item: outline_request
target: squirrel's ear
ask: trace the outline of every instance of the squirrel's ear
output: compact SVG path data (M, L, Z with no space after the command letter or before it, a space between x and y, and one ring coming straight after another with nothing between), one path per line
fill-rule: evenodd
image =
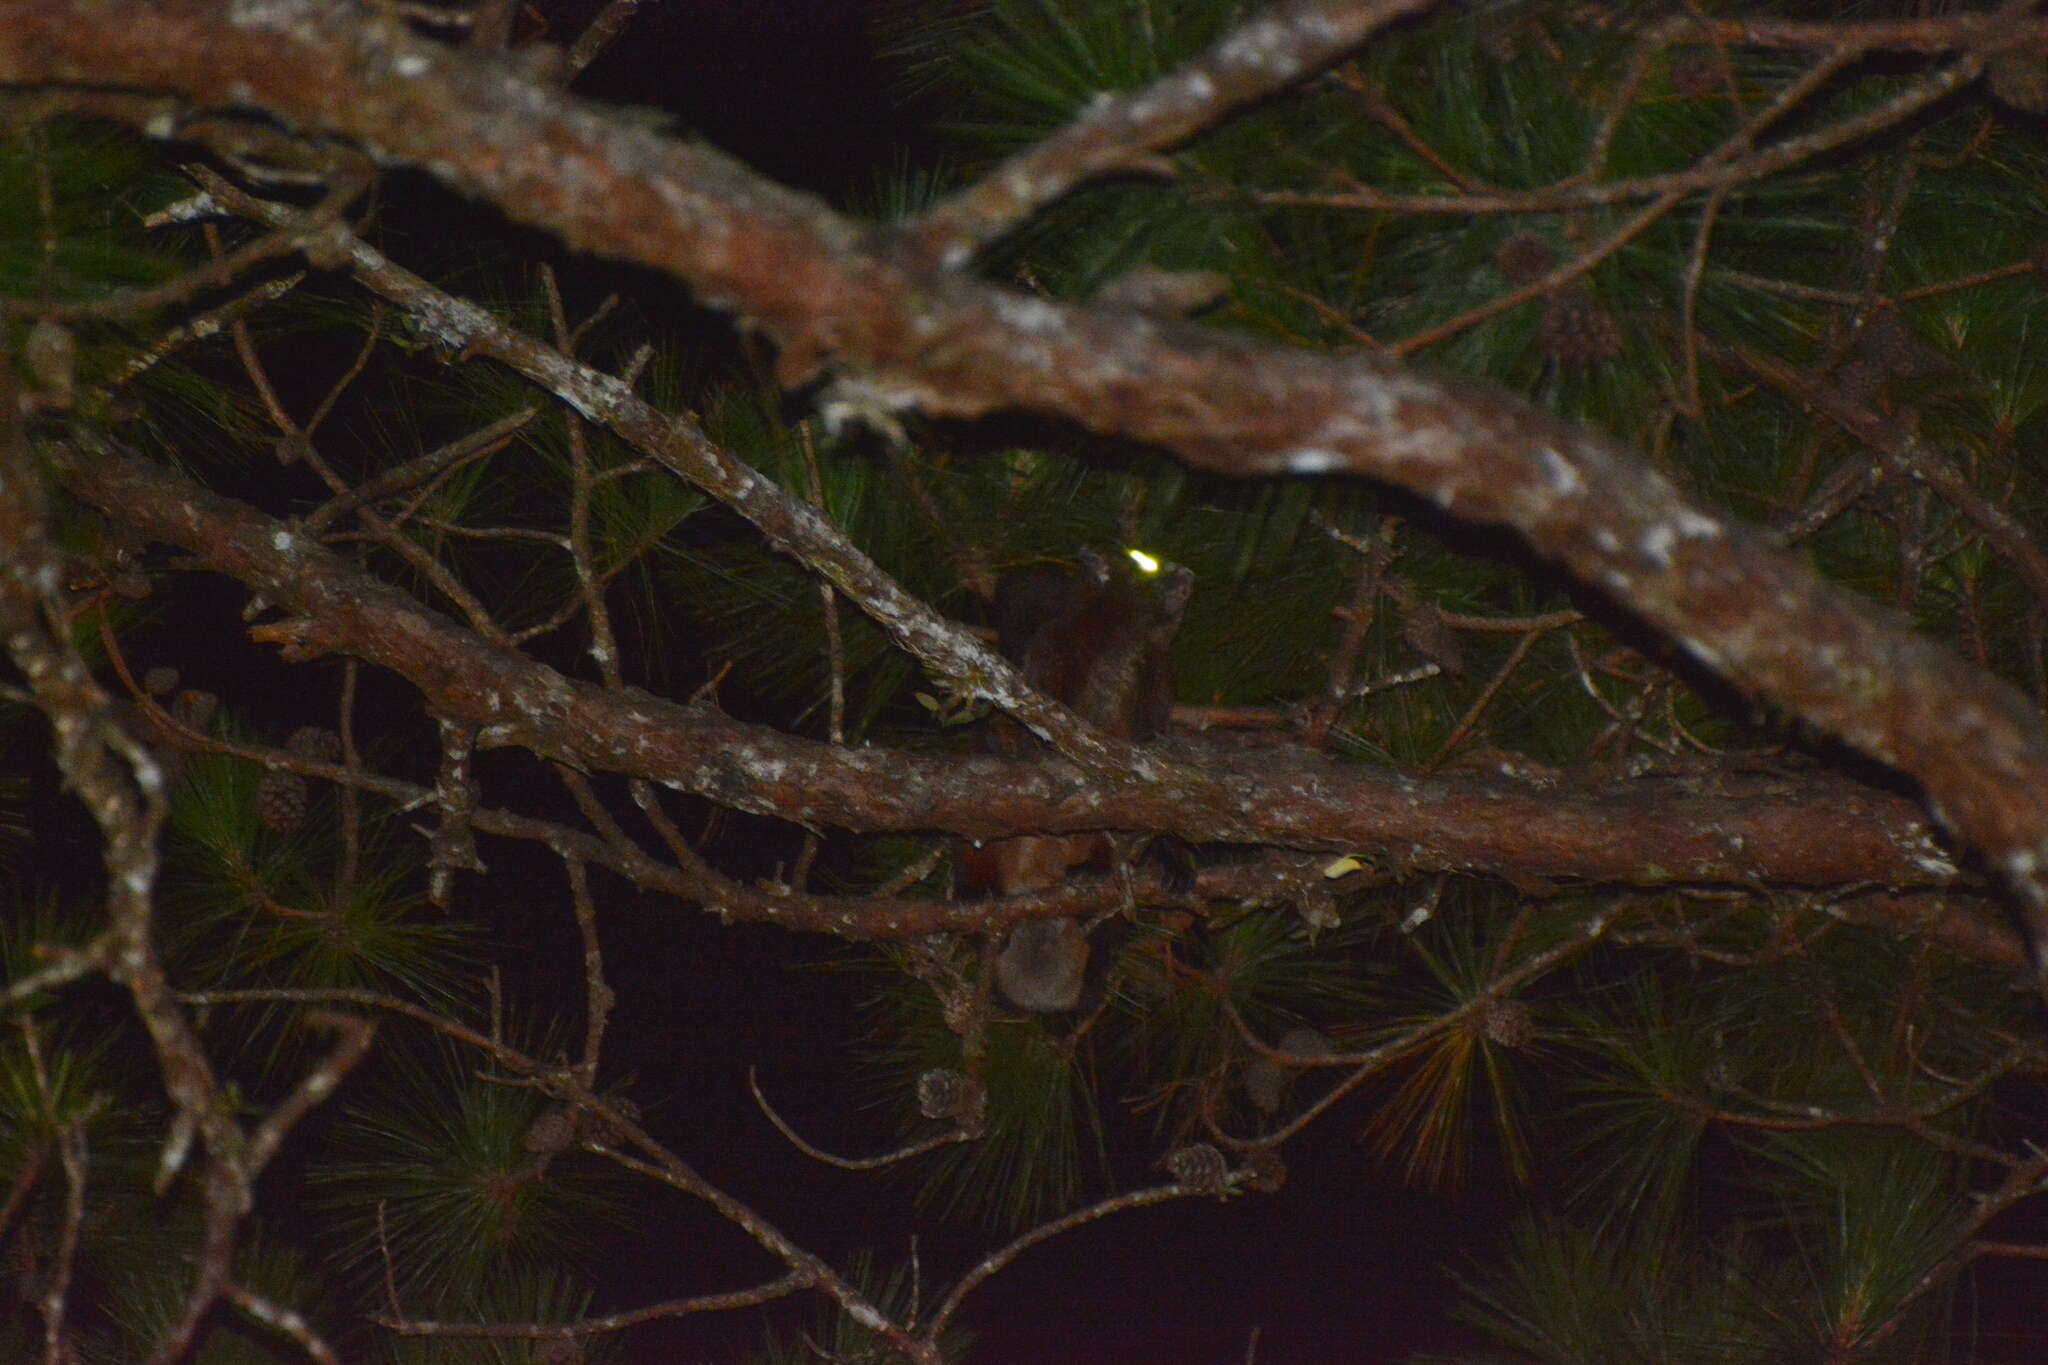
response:
M1098 552L1091 548L1084 548L1078 552L1077 559L1084 581L1094 587L1102 587L1110 581L1111 573L1108 561Z

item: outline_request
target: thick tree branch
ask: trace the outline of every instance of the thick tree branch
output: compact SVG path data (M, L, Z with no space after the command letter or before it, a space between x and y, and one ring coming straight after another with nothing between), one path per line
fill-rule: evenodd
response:
M1148 762L1126 742L1098 734L1068 710L1029 687L1004 657L906 591L822 515L817 507L791 496L706 437L699 425L687 415L669 415L637 397L623 381L533 339L401 267L354 235L335 229L332 243L366 287L404 310L417 327L463 355L491 357L561 399L745 518L774 546L798 559L858 605L902 647L939 674L972 683L975 690L1076 760L1092 767L1124 772ZM248 195L208 172L200 175L222 207L279 227L299 216L279 204Z
M1084 774L1057 760L1016 763L985 755L958 757L836 747L737 722L714 709L573 680L515 651L491 644L258 510L204 491L177 473L89 436L82 445L52 450L65 488L139 534L185 548L199 566L229 575L292 617L264 633L288 638L295 658L340 651L393 670L419 689L430 712L452 723L477 726L483 746L517 745L580 768L649 779L736 808L850 830L945 830L973 838L1110 828L1174 834L1196 841L1229 841L1358 852L1405 867L1454 868L1525 880L1552 876L1648 884L1693 881L1865 882L1904 886L1947 885L1958 873L1908 802L1839 780L1650 780L1586 793L1451 776L1419 781L1308 756L1211 752L1189 743L1161 779Z
M196 1175L203 1191L204 1219L194 1281L156 1340L151 1363L182 1360L205 1315L229 1285L238 1229L254 1203L254 1184L286 1135L367 1051L371 1030L360 1021L332 1020L343 1041L253 1128L244 1128L156 950L154 918L159 835L167 813L165 771L139 741L120 726L111 700L95 681L71 639L62 592L63 558L46 524L41 488L21 425L10 356L0 354L0 579L0 636L54 731L56 763L102 831L109 927L86 954L128 993L155 1050L160 1075L175 1112L160 1159L159 1182L165 1185L182 1171L196 1135L206 1149ZM58 1357L57 1317L51 1317L51 1359Z
M1111 309L1065 307L963 279L702 147L670 143L533 84L510 66L414 40L395 21L327 5L105 4L95 0L0 0L0 80L168 90L199 102L256 105L296 125L353 137L389 162L416 164L580 246L671 271L781 344L786 379L839 370L842 403L970 416L1012 406L1064 415L1097 430L1165 446L1193 463L1228 472L1360 473L1415 489L1458 517L1513 525L1539 550L1628 604L1728 680L1915 776L1943 821L1990 856L2019 892L2040 941L2048 938L2048 732L2019 695L1819 577L1750 528L1694 507L1660 474L1604 439L1561 423L1518 399L1370 361L1285 351Z

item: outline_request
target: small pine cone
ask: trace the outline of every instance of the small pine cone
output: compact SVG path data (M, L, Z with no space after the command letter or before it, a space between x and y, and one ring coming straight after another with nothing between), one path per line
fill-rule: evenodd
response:
M336 762L341 754L340 738L334 732L318 726L304 726L294 730L287 741L287 749L296 756L323 762Z
M1446 621L1441 610L1433 606L1420 604L1404 613L1400 632L1408 645L1448 674L1461 674L1464 664L1462 650L1457 634Z
M1166 1170L1177 1182L1203 1193L1223 1194L1228 1188L1228 1164L1222 1153L1210 1143L1194 1143L1174 1149L1165 1159Z
M1556 263L1556 252L1546 240L1533 232L1523 232L1510 237L1497 248L1494 257L1496 267L1509 282L1518 286L1529 284L1549 273Z
M272 831L285 832L296 829L303 823L308 807L308 789L305 780L297 774L286 771L273 770L264 772L257 791L257 810L259 821Z
M962 1072L951 1068L934 1068L926 1071L918 1078L917 1087L920 1111L927 1118L972 1121L980 1114L985 1098L983 1089Z
M1250 1153L1246 1158L1241 1169L1245 1184L1254 1191L1269 1194L1279 1192L1285 1185L1288 1173L1285 1163L1277 1151L1262 1149Z
M950 1032L963 1037L967 1034L972 1024L975 1007L974 996L970 990L957 988L940 991L939 996L941 1001L943 1022Z
M1570 288L1552 294L1546 303L1541 326L1542 345L1546 354L1558 363L1571 366L1590 365L1611 359L1621 351L1621 336L1612 314L1598 299L1584 289Z
M143 682L144 692L153 697L162 697L171 693L176 689L179 677L178 671L171 666L160 665L148 669L144 676Z
M1488 1041L1504 1047L1519 1049L1527 1046L1532 1040L1535 1032L1532 1011L1524 1001L1511 999L1491 1001L1482 1011L1481 1028L1484 1036Z
M219 697L215 694L194 689L185 689L177 694L169 708L173 718L188 729L202 732L206 730L219 706Z
M1720 59L1715 53L1704 49L1692 49L1675 58L1670 70L1671 83L1675 92L1683 98L1696 99L1709 97L1723 88L1723 74Z
M522 1138L522 1146L527 1153L545 1156L559 1155L574 1146L578 1135L576 1115L568 1109L560 1106L551 1106L536 1117L529 1126Z

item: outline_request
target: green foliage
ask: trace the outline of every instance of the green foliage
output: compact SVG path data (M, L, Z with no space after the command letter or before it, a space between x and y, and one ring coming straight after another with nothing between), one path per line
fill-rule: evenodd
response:
M1580 1184L1574 1198L1603 1235L1633 1229L1668 1238L1687 1208L1703 1144L1710 1130L1709 1110L1715 1094L1710 1080L1724 1071L1730 1020L1680 1005L1669 988L1645 975L1636 977L1617 989L1611 1010L1574 1012L1566 1026L1593 1058L1570 1103Z
M356 1088L337 1121L325 1156L308 1170L314 1205L332 1231L327 1254L367 1289L389 1273L409 1303L420 1305L423 1315L459 1314L483 1295L502 1294L585 1265L605 1230L625 1225L631 1209L612 1179L571 1157L550 1158L526 1151L524 1138L547 1104L539 1091L476 1073L473 1060L446 1047L420 1053L395 1052L386 1057L373 1080Z
M1707 1251L1657 1234L1597 1236L1566 1224L1532 1221L1517 1227L1503 1268L1467 1285L1468 1300L1460 1315L1547 1365L1758 1365L1787 1358L1770 1318L1768 1301L1756 1290L1756 1264L1741 1246Z
M811 1329L797 1335L771 1334L761 1351L751 1357L752 1365L800 1365L816 1359L822 1350L831 1359L853 1365L881 1365L895 1357L893 1350L878 1334L845 1312L821 1308ZM918 1305L918 1287L907 1269L900 1267L885 1273L875 1267L871 1256L863 1252L855 1257L843 1275L867 1300L900 1321L907 1320ZM942 1335L938 1345L942 1361L969 1360L973 1335L953 1328Z
M86 1360L109 1362L141 1358L137 1343L154 1339L191 1285L190 1251L200 1237L199 1207L190 1181L175 1181L163 1195L156 1192L166 1115L160 1087L118 1003L100 992L74 990L46 1004L68 1006L56 1028L19 1016L0 1045L0 1176L14 1193L8 1224L11 1250L26 1276L68 1257L74 1320L86 1324L77 1337ZM272 1360L245 1323L225 1327L197 1358L210 1361ZM20 1312L0 1317L0 1358L35 1359L43 1349L43 1333ZM55 917L43 911L8 928L49 927ZM62 929L39 941L61 942ZM78 1221L72 1222L72 1199L78 1199ZM65 1163L67 1146L77 1174Z
M976 1223L992 1230L1011 1230L1030 1225L1105 1193L1108 1158L1096 1102L1091 1058L1033 1020L993 1025L987 1037L985 1135L975 1142L946 1147L906 1174L918 1182L920 1206L938 1217ZM875 1040L868 1055L874 1101L897 1111L911 1134L929 1133L932 1121L914 1116L916 1080L930 1068L960 1066L960 1040L947 1028L930 990L909 983L890 986L877 1000Z
M1368 1120L1364 1135L1371 1150L1412 1183L1456 1191L1466 1183L1485 1135L1491 1139L1490 1158L1510 1177L1525 1184L1534 1176L1525 1081L1540 1057L1538 1017L1528 1000L1496 991L1493 983L1570 933L1575 917L1568 902L1507 918L1485 893L1461 888L1443 894L1427 924L1408 932L1396 1011L1375 1018L1368 1041L1415 1032L1417 1040L1391 1061L1385 1078L1388 1090Z
M989 1029L984 1067L987 1131L974 1142L944 1149L914 1169L922 1203L936 1215L1012 1232L1106 1194L1111 1133L1097 1107L1098 1094L1138 1094L1158 1133L1185 1133L1221 1089L1238 1100L1238 1075L1249 1054L1238 1038L1233 1013L1270 1045L1293 1027L1371 1019L1383 1001L1376 983L1386 969L1370 958L1362 931L1348 928L1317 937L1291 908L1240 915L1201 934L1178 938L1143 932L1123 946L1113 970L1110 1006L1077 1029L1026 1018L1003 1018ZM929 1068L961 1066L961 1040L946 1027L931 990L908 985L886 991L878 1004L871 1072L877 1101L900 1113L908 1137L930 1132L931 1121L916 1116L915 1083Z
M257 818L259 770L247 762L208 754L187 762L171 808L169 856L177 873L169 901L178 912L168 947L196 982L220 986L376 990L424 1004L459 1010L470 997L477 936L473 929L428 914L416 842L398 837L378 820L356 835L360 844L345 881L336 865L340 849L333 806L318 802L301 828L281 833L264 828ZM257 1036L276 1037L271 1029L257 1028Z
M1784 1301L1808 1306L1806 1315L1787 1324L1813 1346L1868 1359L1918 1360L1939 1304L1920 1298L1929 1283L1963 1253L1971 1225L1957 1198L1964 1192L1961 1172L1941 1153L1907 1135L1826 1131L1769 1133L1754 1145L1771 1167L1764 1177L1782 1200L1783 1219L1765 1226L1787 1233L1795 1249L1789 1263L1800 1292Z
M1130 1020L1120 1059L1146 1093L1159 1096L1156 1126L1172 1134L1187 1130L1214 1096L1200 1081L1236 1086L1252 1055L1239 1036L1237 1021L1270 1048L1295 1028L1334 1029L1377 1017L1386 1006L1384 980L1390 969L1376 957L1365 930L1357 923L1331 932L1316 934L1291 907L1236 915L1176 941L1162 937L1148 949L1126 953L1128 984L1122 995Z
M1112 0L1098 4L1077 4L1059 0L980 0L972 5L905 5L895 19L894 40L920 85L938 88L960 112L952 127L974 141L1002 151L1028 144L1067 122L1098 91L1131 89L1161 77L1226 31L1245 11L1240 4L1183 5L1164 0Z
M116 1281L110 1295L113 1329L90 1358L98 1365L118 1365L140 1359L180 1321L185 1307L189 1273L169 1275L160 1266L136 1266ZM290 1348L276 1331L248 1313L223 1314L202 1333L199 1346L190 1358L198 1365L274 1365ZM237 1282L252 1292L271 1296L272 1302L290 1301L315 1274L297 1251L254 1241L239 1248L233 1269ZM190 1236L197 1229L188 1225L183 1230ZM331 1332L333 1323L320 1324Z
M144 138L105 122L61 119L26 126L0 142L0 291L8 296L68 301L99 298L119 288L157 283L178 272L177 258L144 245L137 230L140 217L169 198L179 181L165 174Z
M47 966L49 958L59 952L85 950L99 924L85 907L63 903L50 894L28 899L18 887L9 887L4 917L0 917L0 978L13 987ZM21 1002L30 1012L50 1002L48 995L29 995Z

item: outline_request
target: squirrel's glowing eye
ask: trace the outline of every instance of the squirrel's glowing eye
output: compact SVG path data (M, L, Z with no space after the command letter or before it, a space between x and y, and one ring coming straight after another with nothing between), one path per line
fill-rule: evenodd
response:
M1140 571L1146 574L1155 574L1161 569L1161 561L1145 552L1135 549L1128 549L1126 553Z

